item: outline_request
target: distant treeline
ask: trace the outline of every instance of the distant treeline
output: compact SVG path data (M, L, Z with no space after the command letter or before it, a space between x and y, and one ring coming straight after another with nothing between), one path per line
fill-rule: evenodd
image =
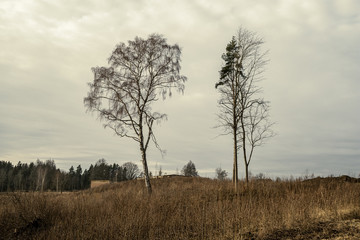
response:
M0 192L11 191L67 191L80 190L89 188L92 180L109 180L113 182L117 182L134 179L140 175L140 172L136 164L129 162L126 163L121 166L115 163L111 165L108 164L105 159L98 160L95 165L90 165L89 169L82 170L81 164L77 166L76 170L72 165L68 172L63 171L57 168L53 159L44 161L38 160L34 163L33 161L29 164L20 162L16 165L14 165L10 162L0 161Z

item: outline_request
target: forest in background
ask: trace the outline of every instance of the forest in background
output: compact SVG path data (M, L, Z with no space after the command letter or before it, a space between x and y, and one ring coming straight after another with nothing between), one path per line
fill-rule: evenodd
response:
M121 166L115 163L111 164L108 164L105 159L99 159L95 164L91 164L89 169L83 170L80 164L75 169L72 165L68 172L60 170L56 165L53 159L42 161L38 159L35 163L31 162L30 164L18 162L18 164L14 165L10 162L4 161L0 161L0 192L13 191L68 191L81 190L89 188L92 180L108 180L112 182L119 182L134 179L141 174L137 165L130 162L125 163Z

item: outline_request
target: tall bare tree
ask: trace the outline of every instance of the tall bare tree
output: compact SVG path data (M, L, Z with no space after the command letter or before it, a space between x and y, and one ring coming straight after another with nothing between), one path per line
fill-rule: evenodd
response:
M249 183L249 166L253 156L254 149L259 146L263 145L268 138L275 136L275 132L271 129L274 123L270 121L269 112L269 102L264 101L255 104L248 109L246 117L244 121L244 130L240 132L241 137L243 146L243 154L245 166L246 182Z
M137 37L132 41L128 41L128 44L120 43L112 53L108 61L110 67L93 67L94 78L93 82L89 83L90 89L88 96L84 99L84 103L88 111L97 112L101 120L105 122L103 126L113 129L118 136L131 138L139 144L142 160L143 170L145 178L145 184L150 194L152 192L148 169L146 152L151 140L159 150L161 150L154 133L154 123L167 119L166 114L152 111L151 105L161 97L164 99L172 94L172 89L176 89L180 92L184 92L184 83L187 77L180 75L181 49L177 44L173 45L167 44L166 39L157 34L152 34L146 39Z
M47 176L48 170L48 168L45 163L41 162L38 158L37 163L37 185L36 190L41 190L39 191L43 192L45 183L45 180Z
M240 27L237 37L234 36L227 46L226 51L222 56L224 64L220 72L220 79L215 86L218 90L220 94L220 98L218 102L220 113L218 114L219 124L218 126L224 128L224 134L231 134L233 139L233 177L232 179L236 190L238 183L238 150L242 149L246 173L246 179L248 182L248 168L253 154L254 148L261 145L264 140L274 135L271 129L272 123L269 122L269 117L268 112L270 104L258 96L262 89L256 85L262 79L262 75L264 68L268 61L265 57L267 52L262 52L260 48L264 41L256 34Z

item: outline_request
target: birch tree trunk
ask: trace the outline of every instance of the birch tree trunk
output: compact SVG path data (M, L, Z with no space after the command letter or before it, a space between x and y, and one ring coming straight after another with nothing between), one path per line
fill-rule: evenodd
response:
M146 152L144 148L142 143L140 144L140 148L142 155L142 161L144 172L145 183L148 193L150 194L152 193L152 189L151 185L150 180L148 169L147 161L146 156Z

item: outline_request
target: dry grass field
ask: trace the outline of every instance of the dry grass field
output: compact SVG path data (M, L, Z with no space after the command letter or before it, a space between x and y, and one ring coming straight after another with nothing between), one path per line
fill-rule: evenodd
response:
M315 179L306 181L294 180L273 181L267 180L252 181L247 188L242 185L239 193L234 193L231 182L199 178L153 179L153 195L147 196L143 181L131 181L105 185L80 192L64 193L6 193L0 195L0 239L215 239L360 239L360 183L347 178L339 178Z

